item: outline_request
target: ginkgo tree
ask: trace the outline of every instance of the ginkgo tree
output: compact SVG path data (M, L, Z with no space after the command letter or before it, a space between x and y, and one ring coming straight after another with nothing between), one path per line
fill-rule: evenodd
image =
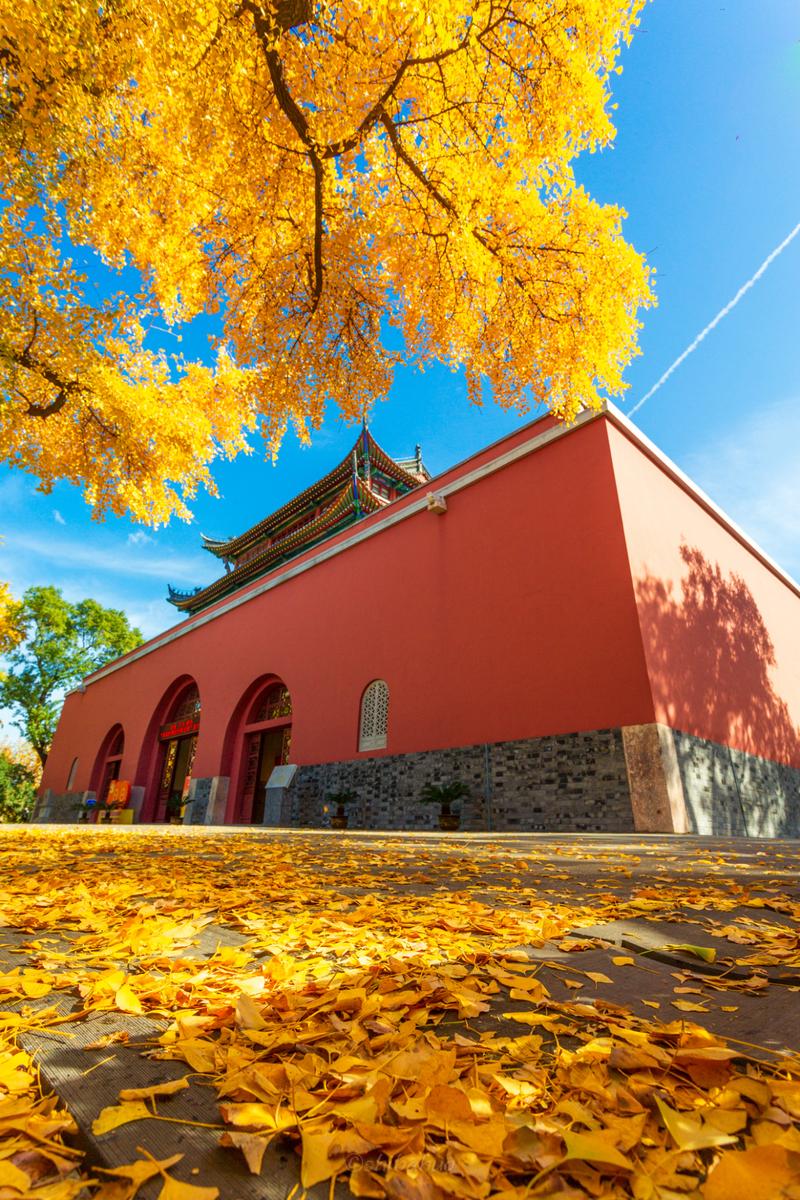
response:
M214 490L209 467L215 455L237 453L258 425L273 452L291 421L304 436L332 401L352 420L389 391L397 364L441 362L465 372L473 401L485 391L506 407L542 402L566 419L622 390L622 370L636 351L637 311L652 301L650 270L621 234L622 210L597 204L575 180L574 159L612 140L610 81L645 0L258 0L0 0L0 303L1 439L4 458L37 474L45 487L62 478L81 484L91 506L155 523L181 514L201 483ZM202 313L214 314L220 333L206 363L165 354L150 337L153 323L168 321L176 330ZM116 292L78 265L88 246L121 281Z
M0 583L0 654L4 654L13 648L21 640L22 632L18 624L15 603L8 584Z

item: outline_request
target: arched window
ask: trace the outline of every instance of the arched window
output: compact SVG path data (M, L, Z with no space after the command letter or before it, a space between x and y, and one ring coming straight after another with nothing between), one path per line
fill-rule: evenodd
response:
M78 757L75 757L72 762L66 784L66 791L68 792L72 790L74 783L78 765Z
M387 683L383 680L374 680L367 687L362 695L359 732L359 751L382 749L387 746L389 691Z
M251 725L292 715L292 703L289 691L282 683L276 682L267 687L256 699L248 716L246 724Z
M201 708L198 687L193 683L179 696L171 712L170 719L173 722L186 721L199 722Z

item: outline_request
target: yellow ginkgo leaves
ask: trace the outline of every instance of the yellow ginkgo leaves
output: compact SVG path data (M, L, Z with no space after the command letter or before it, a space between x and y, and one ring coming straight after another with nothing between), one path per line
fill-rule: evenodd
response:
M217 1200L219 1189L199 1186L180 1181L168 1173L170 1169L185 1157L179 1153L160 1161L149 1156L133 1163L102 1171L102 1175L113 1176L113 1181L103 1184L95 1194L98 1200L131 1200L143 1184L160 1175L164 1181L157 1200Z
M142 1088L122 1089L119 1094L120 1101L128 1101L144 1100L174 1095L178 1092L184 1090L190 1086L187 1077L182 1077L162 1083Z
M608 1164L629 1171L633 1169L632 1162L616 1149L613 1138L602 1138L597 1135L591 1135L576 1133L566 1133L563 1138L565 1146L565 1160L572 1159L594 1163Z
M701 1120L673 1110L656 1095L655 1100L663 1121L675 1143L682 1150L702 1150L733 1143L737 1138L728 1135L708 1123L704 1124Z
M153 1115L151 1111L142 1100L129 1101L119 1105L104 1108L92 1124L92 1132L96 1135L106 1134L123 1125L131 1122L149 1118Z
M14 1192L27 1192L30 1186L31 1181L29 1175L24 1171L16 1166L10 1161L0 1161L0 1189L10 1189Z
M758 1146L725 1155L712 1170L703 1188L703 1200L792 1200L800 1195L800 1152L788 1150L784 1147L776 1144Z
M4 117L0 126L0 303L2 307L0 445L4 457L36 473L48 487L61 477L81 485L91 505L155 522L182 514L217 454L236 454L258 422L272 451L292 421L303 436L332 400L352 420L389 391L397 363L442 361L467 373L469 396L479 403L484 385L503 404L524 408L541 400L567 418L623 389L622 370L636 352L637 311L652 301L648 267L622 237L623 210L595 203L573 177L572 159L611 142L610 83L621 44L631 37L643 0L565 0L556 8L511 2L348 0L341 4L271 5L248 0L140 0L124 5L63 4L63 0L2 0ZM202 314L216 319L214 365L159 352L162 337ZM287 26L276 15L287 7L302 14ZM102 257L101 277L84 246Z
M0 1013L7 1043L0 1067L0 1161L27 1173L29 1163L3 1151L20 1136L37 1146L43 1178L64 1192L75 1157L57 1144L70 1119L32 1098L37 1076L28 1056L10 1043L21 1026L48 1029L65 997L80 997L81 1009L51 1031L74 1035L83 1016L100 1016L99 1029L143 1025L131 998L159 1028L141 1048L117 1032L92 1037L90 1070L127 1083L93 1125L105 1152L133 1133L145 1148L151 1135L191 1124L210 1149L222 1144L231 1177L269 1179L279 1155L295 1169L299 1189L335 1182L374 1200L521 1200L538 1195L612 1195L622 1200L720 1200L761 1172L782 1200L793 1200L791 1176L800 1147L800 1070L786 1054L759 1063L753 1047L727 1042L714 1031L716 995L741 987L747 1005L758 1005L760 993L740 971L730 977L613 953L615 947L570 933L603 920L629 920L641 898L661 923L686 900L705 918L734 907L729 888L706 888L704 911L697 891L679 882L633 896L582 887L576 897L545 895L548 851L530 851L527 880L513 852L476 842L468 856L381 838L350 843L304 835L164 835L158 832L32 830L2 835L5 871L0 900L6 923L26 931L19 969L3 975L12 1003L26 1010ZM165 1200L206 1200L216 1189L168 1161L155 1164L143 1161L118 1170L98 1188L97 1200L130 1200L142 1180ZM235 944L206 955L194 944L209 920ZM791 917L800 916L800 904L765 882L757 897ZM675 991L701 999L700 1025L669 1007ZM658 1006L666 1022L620 1004L620 994ZM24 996L23 979L57 995ZM217 1106L196 1121L198 1097ZM645 998L651 984L663 1001Z

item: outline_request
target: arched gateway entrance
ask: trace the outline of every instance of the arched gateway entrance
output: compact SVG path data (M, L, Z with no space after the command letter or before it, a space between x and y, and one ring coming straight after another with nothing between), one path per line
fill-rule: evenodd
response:
M240 737L234 755L234 761L238 767L237 776L232 782L236 792L233 822L244 824L259 824L263 822L266 784L274 767L288 762L291 748L292 702L290 694L283 682L274 678L257 686L255 697L246 703Z
M173 701L168 711L166 721L159 726L157 735L158 747L158 769L156 777L157 791L149 819L157 821L165 821L178 814L181 806L185 801L192 770L200 724L200 699L197 685L192 681L182 688Z
M91 779L91 788L96 794L98 808L105 805L108 796L110 785L119 778L124 751L124 732L122 726L117 723L109 732L104 739L96 760Z

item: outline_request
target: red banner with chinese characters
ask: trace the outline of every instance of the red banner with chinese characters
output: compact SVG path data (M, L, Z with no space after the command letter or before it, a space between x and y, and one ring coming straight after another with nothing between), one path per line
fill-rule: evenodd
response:
M167 724L161 727L159 731L159 740L164 741L197 733L199 730L199 722L192 719L186 719Z

